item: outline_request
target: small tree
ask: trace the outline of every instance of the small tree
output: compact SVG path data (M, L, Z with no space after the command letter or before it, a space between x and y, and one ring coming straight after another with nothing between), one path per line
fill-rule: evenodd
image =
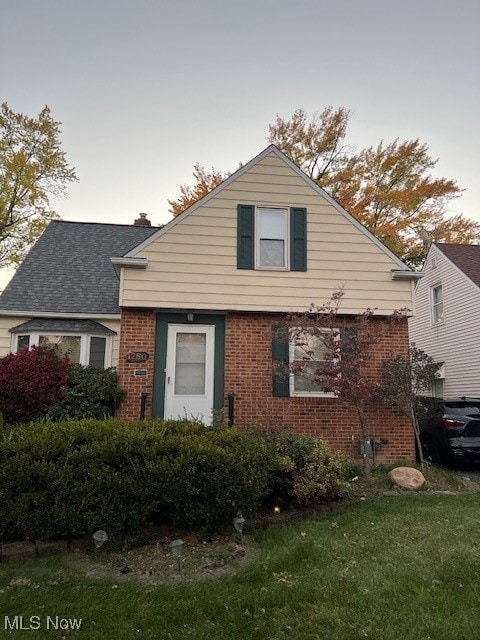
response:
M433 358L412 343L410 347L408 356L391 353L383 362L381 368L381 383L377 391L377 395L382 401L384 405L399 412L412 420L421 464L423 466L424 462L423 458L418 421L418 404L417 397L429 391L440 365L434 362Z
M376 322L373 309L368 309L356 316L353 322L340 317L339 312L344 295L343 288L333 293L329 301L321 306L312 305L307 313L291 318L290 338L295 346L295 358L290 368L292 372L308 379L308 383L329 392L333 393L340 399L354 407L358 418L363 456L363 471L368 473L368 460L367 456L369 433L367 406L375 401L378 384L378 378L374 361L377 346L385 337L388 329ZM401 311L392 313L391 321L398 321L406 315ZM319 350L324 352L319 358Z

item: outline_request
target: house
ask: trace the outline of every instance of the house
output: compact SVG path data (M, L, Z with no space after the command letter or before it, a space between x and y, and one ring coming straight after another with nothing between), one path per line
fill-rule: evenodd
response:
M295 346L277 340L279 326L284 328L288 314L307 311L312 302L322 304L341 286L345 292L341 316L354 326L357 314L374 307L379 330L393 310L413 307L414 282L418 277L272 144L216 188L161 229L151 230L128 247L122 244L108 256L118 275L118 297L108 308L108 313L121 309L120 327L111 323L119 320L81 311L84 301L72 292L84 279L85 260L79 259L74 280L67 283L60 271L53 287L50 276L47 292L62 309L66 296L77 301L75 320L90 320L116 332L112 362L116 364L115 345L119 332L118 365L121 387L128 393L117 414L124 419L138 419L143 404L147 416L159 417L198 416L210 424L213 413L224 410L237 427L287 428L319 437L349 455L360 429L354 410L320 387L306 383L300 374L280 372L277 363L295 360ZM413 431L408 421L378 405L368 411L371 435L388 440L380 455L387 461L414 457ZM408 352L408 328L405 320L380 344L374 359L377 365L391 351ZM3 296L15 307L13 288L19 275L27 287L28 279L19 272L0 300L1 313L6 313ZM41 296L36 292L39 313L23 313L22 323L41 315ZM1 321L16 335L28 335L12 325L12 314ZM87 288L91 297L103 298L94 280ZM80 241L70 253L83 254ZM315 349L315 359L322 360L321 349ZM93 259L94 247L88 247L88 257ZM38 254L40 239L32 251ZM97 272L107 271L105 264Z
M122 255L157 231L150 226L142 226L145 218L138 218L136 226L52 221L35 244L0 297L0 356L36 345L54 345L60 354L67 353L72 361L107 368L118 364L120 324L119 281L110 260L111 255Z
M478 364L480 360L480 344L475 337L476 327L480 326L480 246L474 245L436 243L431 245L423 269L423 277L417 284L415 293L416 309L416 316L409 320L411 340L441 365L431 391L433 396L448 398L465 396L480 397L480 378L478 374Z

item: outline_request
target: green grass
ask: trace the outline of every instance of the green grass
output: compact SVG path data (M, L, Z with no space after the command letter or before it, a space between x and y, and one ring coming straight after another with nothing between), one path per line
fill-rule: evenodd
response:
M63 557L42 558L24 563L6 563L0 566L0 638L30 639L76 637L88 640L129 640L136 638L184 640L309 639L348 640L368 638L378 640L474 640L479 637L477 612L480 593L480 494L452 496L408 496L363 503L352 509L338 511L293 525L250 534L260 546L261 552L249 565L233 574L216 580L181 583L173 586L151 587L132 582L108 582L90 581L74 573ZM37 631L4 631L4 618L22 614L26 625L30 616L40 616L42 626L47 615L82 619L82 630L67 633L43 628Z

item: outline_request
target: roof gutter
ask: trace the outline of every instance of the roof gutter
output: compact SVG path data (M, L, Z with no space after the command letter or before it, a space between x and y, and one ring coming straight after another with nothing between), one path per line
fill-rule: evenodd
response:
M391 280L407 280L416 281L422 278L424 274L422 272L418 272L409 270L396 270L394 269L390 271Z
M148 265L148 261L146 258L124 257L111 257L110 260L113 266L118 277L120 277L120 271L122 267L137 269L146 269Z

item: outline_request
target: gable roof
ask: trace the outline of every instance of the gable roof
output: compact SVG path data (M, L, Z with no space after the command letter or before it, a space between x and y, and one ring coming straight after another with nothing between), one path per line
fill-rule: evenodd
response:
M0 297L0 313L6 316L6 312L25 312L25 315L60 314L116 315L120 313L118 302L119 282L110 260L111 256L123 255L156 232L158 228L128 225L56 221L51 222L36 242Z
M141 251L178 224L182 220L191 215L195 210L204 205L211 199L217 196L220 192L261 161L269 154L273 153L284 162L299 176L319 195L323 198L354 226L370 239L376 246L389 256L396 264L399 270L413 273L411 269L394 254L375 236L355 218L344 209L281 151L275 145L271 144L255 157L232 174L206 195L165 225L126 254L126 258L136 258Z
M459 269L476 285L480 288L480 245L455 244L435 243L434 246L438 249Z

